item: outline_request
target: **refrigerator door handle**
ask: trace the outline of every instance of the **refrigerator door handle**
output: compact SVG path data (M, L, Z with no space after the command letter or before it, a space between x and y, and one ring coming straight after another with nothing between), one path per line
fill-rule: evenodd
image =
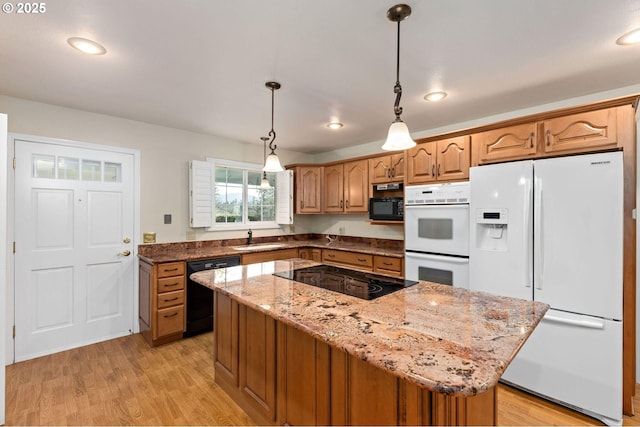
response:
M542 214L542 180L536 177L534 183L534 260L535 264L534 268L535 272L535 288L542 291L542 280L544 264L544 257L542 243L543 245Z
M552 322L576 326L593 329L604 329L605 323L593 320L582 320L568 319L560 317L549 315L545 315L543 319L544 320Z
M531 192L531 178L525 180L523 203L523 229L524 227L523 235L525 263L525 287L532 287L532 266L533 258L531 252L531 248L532 244L531 239L531 226L530 222L531 214L530 210Z

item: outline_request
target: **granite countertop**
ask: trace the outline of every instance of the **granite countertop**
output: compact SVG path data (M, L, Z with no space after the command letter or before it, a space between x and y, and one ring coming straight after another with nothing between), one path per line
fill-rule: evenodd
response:
M423 282L388 295L369 301L274 276L272 272L307 267L319 263L300 259L289 259L194 273L190 276L194 281L229 296L237 301L307 333L316 338L426 389L445 394L469 396L487 391L496 385L503 372L548 309L548 304L492 295L428 282Z
M138 257L151 264L164 262L185 261L190 261L260 252L306 247L360 252L369 254L396 257L400 258L404 257L403 242L391 241L392 244L375 245L375 239L356 238L351 241L339 240L329 242L325 239L312 239L301 240L285 240L257 242L250 245L246 245L246 239L239 239L227 241L193 242L189 242L151 245L140 245Z

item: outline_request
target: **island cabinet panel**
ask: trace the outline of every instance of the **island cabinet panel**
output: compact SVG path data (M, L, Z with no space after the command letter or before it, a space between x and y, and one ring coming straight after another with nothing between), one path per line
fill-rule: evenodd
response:
M332 349L331 362L331 406L331 425L399 425L399 402L398 397L399 379L392 375L370 364L336 349Z
M260 419L272 423L276 421L276 320L262 313L240 304L239 309L239 335L240 339L239 352L239 370L240 392L254 413L258 414Z
M215 376L216 382L223 382L235 388L239 386L239 377L238 372L239 366L239 342L238 325L239 321L238 314L238 303L227 296L217 292L216 291L214 301L214 327L216 339L214 341L214 360Z
M278 424L285 425L329 425L329 346L316 340L309 335L295 328L279 323L277 331L278 339Z
M215 298L214 356L215 380L258 425L496 425L496 388L476 396L460 397L441 394L424 389L387 371L316 338L302 330L279 321L264 313L245 306L216 291Z

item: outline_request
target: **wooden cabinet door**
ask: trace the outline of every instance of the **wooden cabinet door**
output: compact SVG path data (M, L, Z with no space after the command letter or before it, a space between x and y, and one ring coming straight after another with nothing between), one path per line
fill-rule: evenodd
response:
M343 187L344 189L343 167L342 163L337 165L325 166L324 171L324 212L343 212L344 210Z
M239 360L239 367L240 392L244 399L251 405L252 409L268 420L274 423L276 415L276 320L265 314L242 305L239 308L239 327L240 331Z
M422 184L432 182L436 180L436 141L431 141L418 144L414 147L406 151L406 184Z
M322 167L317 167L311 166L309 167L299 167L295 169L296 177L296 205L295 212L299 214L302 213L322 213L321 197L322 190Z
M304 259L320 262L322 261L322 253L321 249L315 248L301 248L298 252L298 257Z
M238 303L229 297L218 292L214 292L214 327L216 339L214 341L214 365L216 381L222 381L234 387L238 387L239 381L239 364Z
M390 159L391 173L391 181L396 182L403 182L405 175L405 156L404 152L392 155L391 155Z
M391 167L390 160L392 159L388 156L381 157L376 157L369 160L370 184L386 183L390 181Z
M478 150L477 164L482 164L507 160L514 160L531 158L537 153L536 126L535 122L487 131L472 135L474 150Z
M362 160L345 163L344 166L344 212L368 212L368 201L369 197L368 184L368 160Z
M369 160L369 184L373 184L393 182L402 182L405 175L405 170L404 153L400 153L388 156L376 157Z
M543 121L543 128L544 153L576 152L616 147L617 143L617 108L600 110L583 113Z
M470 136L459 137L441 140L438 140L436 145L437 149L437 156L436 176L438 181L442 181L468 179L469 175L470 157Z

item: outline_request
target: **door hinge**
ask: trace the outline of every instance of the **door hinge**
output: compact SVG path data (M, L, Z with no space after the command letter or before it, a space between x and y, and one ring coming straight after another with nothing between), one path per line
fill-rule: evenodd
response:
M13 325L13 331L12 333L14 339L16 336L16 327L17 326Z
M16 253L16 243L14 240L13 245L13 253Z
M16 167L16 157L13 157L13 168L15 171Z

